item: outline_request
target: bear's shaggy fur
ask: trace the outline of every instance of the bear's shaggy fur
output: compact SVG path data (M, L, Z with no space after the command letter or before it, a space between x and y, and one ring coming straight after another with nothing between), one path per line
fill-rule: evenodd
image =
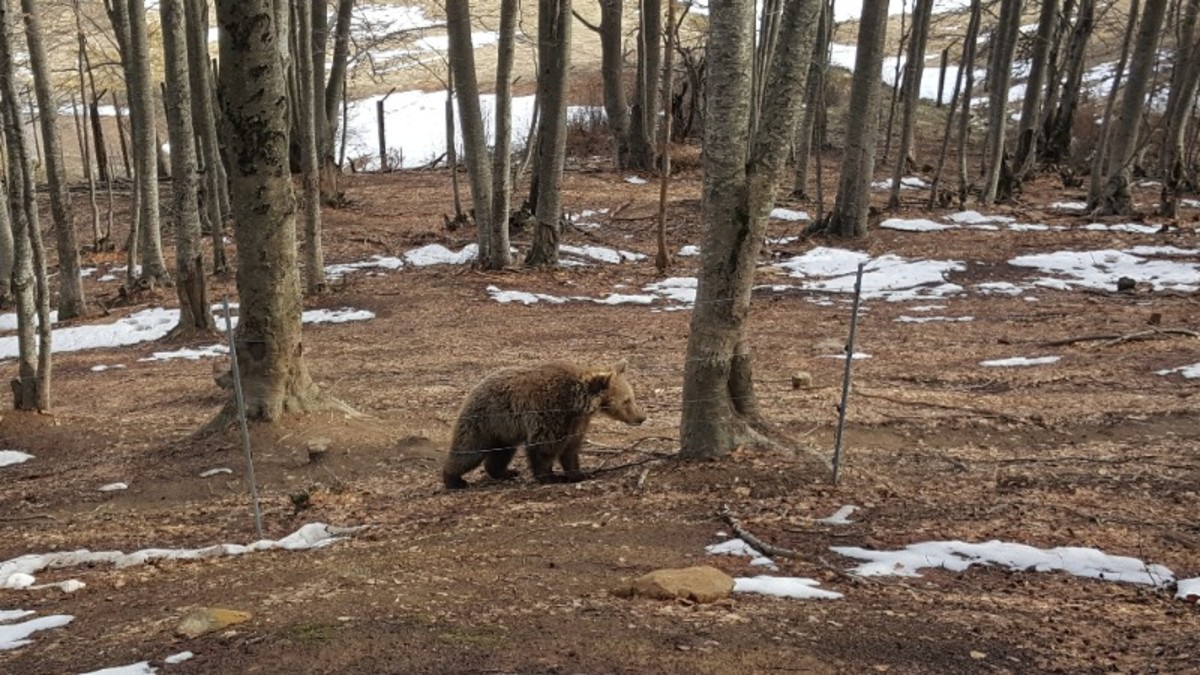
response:
M468 485L461 477L483 463L488 476L498 479L512 479L517 473L508 468L518 448L523 445L534 477L541 483L576 482L587 478L579 464L579 451L591 420L598 411L630 425L639 425L647 419L624 375L626 363L622 361L609 367L585 369L567 363L549 363L527 367L511 367L490 374L469 393L461 409L454 430L450 450L443 467L443 481L448 489L461 489ZM562 465L563 474L555 474L552 467L556 461Z

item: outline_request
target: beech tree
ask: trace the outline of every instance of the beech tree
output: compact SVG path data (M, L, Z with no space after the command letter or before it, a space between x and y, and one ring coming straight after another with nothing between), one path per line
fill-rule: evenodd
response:
M540 109L537 137L538 155L536 172L537 190L533 242L524 262L531 266L557 265L562 209L561 184L565 158L567 111L567 74L570 62L571 0L539 0L538 25L538 62L537 97ZM632 146L634 154L639 151L636 143Z
M207 0L184 0L186 16L186 32L193 127L199 148L198 167L202 177L204 210L211 234L213 254L213 271L218 273L226 271L228 267L224 241L225 223L230 214L230 209L227 177L220 150L213 96L214 84L208 48L209 21Z
M219 86L222 113L228 141L231 196L238 261L236 284L240 301L236 343L247 413L252 420L272 421L284 413L331 409L348 410L345 405L324 394L311 378L303 354L301 326L302 302L296 250L296 209L289 163L289 114L285 65L288 52L288 4L271 0L217 0L217 17L221 28Z
M1164 113L1166 124L1163 137L1160 166L1163 180L1160 203L1160 215L1176 218L1180 194L1193 182L1184 164L1185 151L1185 135L1191 120L1191 114L1200 79L1200 46L1197 42L1197 21L1200 14L1200 0L1188 0L1176 37L1176 50L1173 64L1167 103Z
M305 243L305 277L307 293L311 295L322 293L326 286L322 237L321 205L319 182L320 159L318 152L317 129L324 124L317 117L317 108L323 109L323 100L317 105L314 66L312 0L291 0L291 4L296 34L292 42L295 47L295 70L298 80L296 121L298 126L301 161Z
M1064 74L1062 79L1056 106L1052 113L1047 115L1045 135L1041 158L1048 163L1060 163L1068 157L1072 139L1074 121L1083 90L1082 81L1087 66L1086 59L1087 47L1094 28L1095 14L1095 0L1079 0L1070 33L1062 70Z
M492 210L493 206L491 165L489 158L479 97L479 90L471 32L471 20L469 0L448 0L446 4L448 49L462 132L466 166L471 189L479 252L478 259L484 264L491 259Z
M59 269L58 279L59 291L58 313L61 321L86 314L86 305L80 272L80 257L74 218L71 210L60 136L57 125L59 105L52 91L50 66L42 38L40 11L36 0L21 0L30 67L39 111L38 117L45 147L45 167L49 193L51 212L55 227Z
M1014 164L1017 180L1021 180L1032 170L1037 154L1037 146L1041 130L1042 106L1047 75L1051 67L1050 53L1056 30L1058 19L1058 0L1042 0L1036 36L1032 52L1029 76L1027 81L1018 130L1017 145Z
M637 48L637 67L629 130L630 168L646 170L653 169L655 162L655 145L657 98L662 52L662 30L663 0L640 0ZM539 27L542 5L549 7L552 3L541 0L539 4ZM563 0L567 6L567 15L570 15L570 0Z
M125 48L129 51L126 84L130 105L130 115L134 137L135 177L138 183L138 219L139 247L142 269L138 279L139 284L149 287L171 282L163 255L160 228L160 211L158 187L159 164L158 160L159 144L156 130L149 42L147 31L145 0L114 0L128 3L128 42Z
M1000 196L1007 199L1011 192L1011 167L1008 160L1005 144L1012 65L1019 30L1022 0L1001 0L1001 8L997 26L993 33L992 53L988 69L988 120L985 147L985 173L979 199L981 204L990 205Z
M710 6L709 85L704 131L702 259L685 360L681 428L681 455L688 458L707 458L725 454L740 444L769 441L753 387L751 353L745 330L756 263L765 237L767 220L784 167L805 85L819 0L782 0L778 47L765 76L770 97L765 98L758 124L751 134L752 58L754 39L754 0L731 0ZM878 79L878 66L872 73Z
M601 66L605 111L608 130L612 137L615 167L619 169L629 168L630 162L630 117L625 88L624 65L624 33L623 18L624 0L600 0L601 17L598 29L601 45Z
M901 181L907 169L915 164L912 153L917 107L920 96L920 86L925 67L925 54L931 20L933 0L916 0L913 12L913 22L905 62L902 86L900 91L903 102L899 150L893 174L889 202L889 208L897 208L900 204Z

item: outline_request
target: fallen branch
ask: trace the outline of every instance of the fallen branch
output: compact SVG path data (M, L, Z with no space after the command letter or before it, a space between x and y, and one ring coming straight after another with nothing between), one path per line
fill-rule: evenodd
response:
M792 550L772 545L758 538L744 528L741 524L732 514L727 505L723 505L718 513L729 525L736 535L756 550L770 557L780 557L794 559L799 557L798 553Z
M1195 338L1200 338L1200 332L1179 328L1165 328L1163 329L1153 329L1127 334L1092 334L1066 338L1038 343L1040 346L1047 347L1065 346L1083 342L1102 341L1106 343L1102 347L1133 341L1152 339L1168 336L1181 336Z
M855 391L856 395L866 398L881 400L898 404L905 405L929 407L937 409L968 413L982 417L987 417L1001 419L1012 422L1021 423L1030 422L1027 419L1005 413L964 406L957 406L924 401L918 401L902 399L880 394L875 394L859 391Z

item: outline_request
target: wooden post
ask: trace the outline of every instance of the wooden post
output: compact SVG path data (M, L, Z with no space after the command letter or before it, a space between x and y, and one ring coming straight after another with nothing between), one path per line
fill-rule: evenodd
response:
M849 335L845 349L846 353L841 399L838 410L838 422L835 438L835 447L832 465L832 482L836 485L839 479L843 433L851 380L851 374L856 333L856 326L861 295L862 279L866 262L861 262L857 268Z

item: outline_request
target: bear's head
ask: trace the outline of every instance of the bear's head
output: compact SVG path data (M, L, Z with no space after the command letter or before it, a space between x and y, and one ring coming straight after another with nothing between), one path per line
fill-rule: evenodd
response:
M633 389L623 374L627 363L623 360L608 368L590 372L588 376L589 392L599 397L599 410L612 418L630 425L641 425L646 419L646 414L637 401Z

